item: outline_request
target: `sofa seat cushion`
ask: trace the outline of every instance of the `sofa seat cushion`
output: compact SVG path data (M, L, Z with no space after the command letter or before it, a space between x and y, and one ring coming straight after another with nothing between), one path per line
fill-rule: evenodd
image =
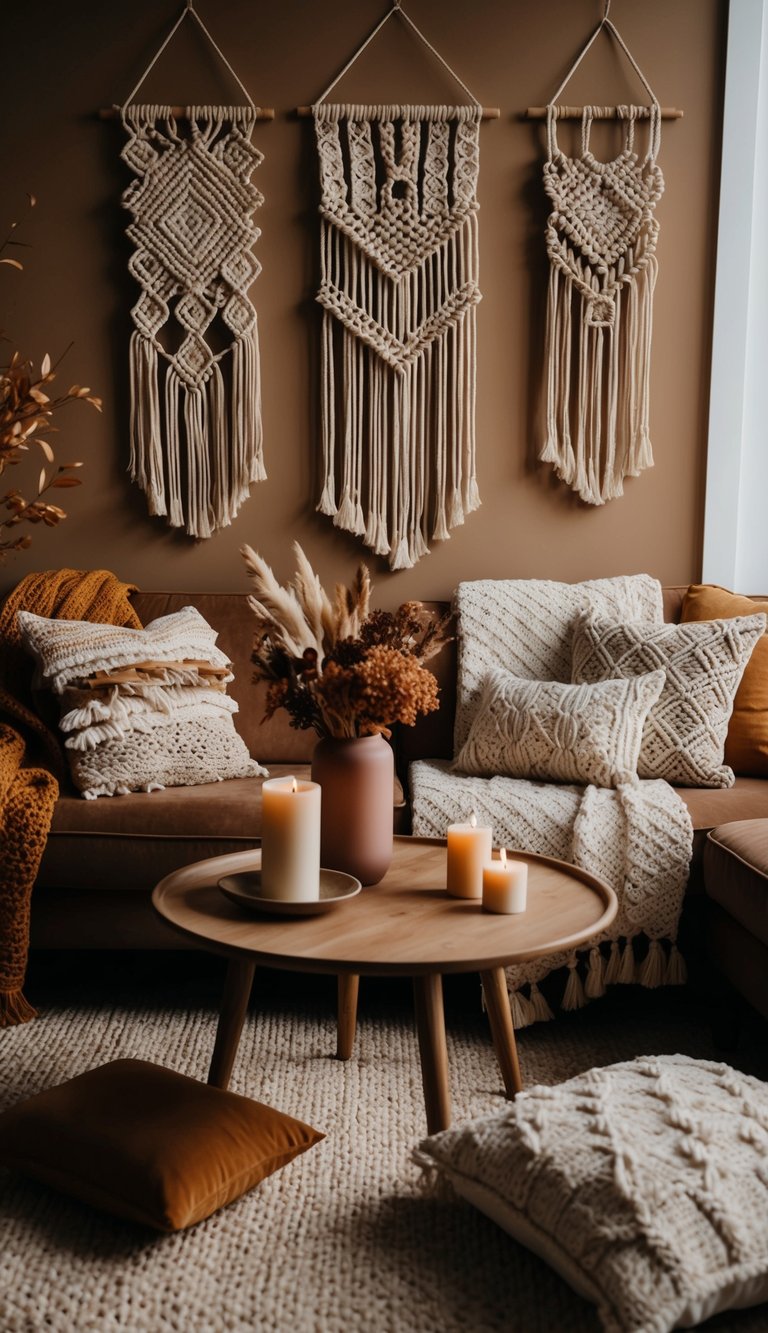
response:
M150 889L166 874L194 861L244 849L261 837L261 778L243 778L185 788L170 788L152 793L85 801L79 795L62 794L56 804L52 826L36 884L45 887L103 889ZM300 764L271 764L270 775L309 778L309 766Z
M718 825L735 820L748 820L768 818L768 782L764 779L749 777L737 777L733 786L727 789L699 788L676 786L675 790L688 807L694 831L708 831Z
M710 833L704 853L704 876L706 894L762 943L768 946L768 818L739 821L717 827Z

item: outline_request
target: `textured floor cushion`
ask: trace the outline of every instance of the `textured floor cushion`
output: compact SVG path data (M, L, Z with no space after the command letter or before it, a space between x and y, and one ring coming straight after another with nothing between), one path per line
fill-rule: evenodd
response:
M457 1192L553 1266L576 1290L596 1304L604 1328L611 1333L660 1333L678 1327L692 1327L719 1311L768 1301L768 1086L723 1065L675 1055L645 1058L590 1071L555 1087L533 1087L499 1112L424 1140L415 1154L418 1162L446 1176Z
M166 1232L177 1231L203 1219L241 1195L325 1136L305 1124L248 1098L217 1089L146 1061L123 1059L101 1066L22 1102L0 1116L0 1162L104 1210Z

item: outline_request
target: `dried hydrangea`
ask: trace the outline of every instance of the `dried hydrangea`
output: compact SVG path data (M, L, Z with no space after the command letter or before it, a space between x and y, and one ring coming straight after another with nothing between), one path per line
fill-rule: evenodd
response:
M393 724L413 725L419 716L438 708L438 684L424 664L449 638L450 616L435 617L418 602L406 602L396 611L369 610L370 582L367 569L361 565L351 589L336 586L333 602L326 597L301 548L297 548L298 573L292 584L282 589L266 563L247 547L243 550L257 596L250 599L259 626L252 658L255 680L268 682L266 718L284 707L295 728L316 730L319 735L348 738L388 732Z

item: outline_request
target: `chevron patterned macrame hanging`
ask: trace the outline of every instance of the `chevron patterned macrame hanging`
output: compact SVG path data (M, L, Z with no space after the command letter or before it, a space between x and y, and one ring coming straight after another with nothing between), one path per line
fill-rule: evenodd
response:
M478 171L480 107L348 106L319 103L314 107L322 192L321 283L317 298L324 309L322 341L322 395L323 489L318 509L388 560L392 570L410 567L479 504L475 470L475 305L479 301L476 180Z
M195 537L206 537L231 522L249 492L249 483L263 479L257 316L247 292L261 268L251 250L260 233L251 216L264 200L250 180L263 155L250 143L256 112L252 106L188 107L183 132L170 107L129 105L121 111L128 138L122 157L137 176L122 197L133 220L126 230L135 247L128 266L143 290L132 312L134 325L130 349L131 389L131 476L147 494L149 510Z
M663 191L663 177L656 161L660 143L661 108L645 78L607 14L610 0L606 0L605 16L588 41L547 108L548 158L544 168L544 187L551 204L545 239L550 263L546 339L546 438L539 458L553 464L558 476L588 503L599 505L623 494L623 480L653 465L649 426L653 295L657 271L656 246L659 227L653 211ZM649 107L622 106L615 109L624 126L624 145L615 160L599 162L590 151L590 129L599 108L583 107L580 156L569 157L557 146L557 98L600 31L611 32L641 79L652 102ZM642 159L635 149L635 125L640 116L648 120L647 150Z

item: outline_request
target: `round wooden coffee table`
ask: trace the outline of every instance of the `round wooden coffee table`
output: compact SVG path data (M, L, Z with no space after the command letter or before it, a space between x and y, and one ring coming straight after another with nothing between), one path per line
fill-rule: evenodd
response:
M339 990L337 1055L346 1059L351 1055L355 1029L359 976L412 976L428 1131L434 1133L450 1124L450 1103L442 989L443 973L480 972L493 1041L507 1096L512 1098L522 1085L503 967L579 946L608 927L617 912L617 896L607 884L582 870L547 857L514 852L529 864L528 902L525 914L504 916L484 912L478 900L455 899L446 895L446 841L398 836L394 841L393 863L382 881L320 916L284 917L251 914L228 900L216 885L221 876L259 867L260 850L239 852L194 863L165 877L153 891L153 906L166 922L203 947L230 958L208 1082L226 1089L234 1062L256 966L337 975Z

